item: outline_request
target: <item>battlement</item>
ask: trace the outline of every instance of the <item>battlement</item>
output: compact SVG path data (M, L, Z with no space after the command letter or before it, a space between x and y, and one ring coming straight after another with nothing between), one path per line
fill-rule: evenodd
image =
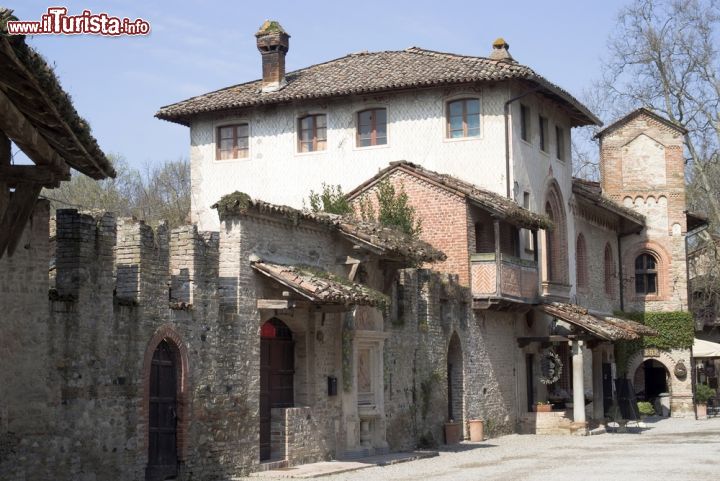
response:
M67 301L96 299L99 303L111 299L118 304L128 306L145 305L156 308L190 309L194 303L214 292L217 280L219 249L219 232L198 232L196 226L182 226L170 231L163 222L155 229L139 220L125 218L117 219L110 213L97 215L79 212L73 209L57 210L54 227L55 265L55 288L57 299ZM167 300L168 304L158 306L158 300Z

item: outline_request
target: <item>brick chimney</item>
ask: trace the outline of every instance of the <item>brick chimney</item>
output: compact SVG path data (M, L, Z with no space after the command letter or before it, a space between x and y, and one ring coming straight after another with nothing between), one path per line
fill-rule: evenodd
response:
M286 85L285 74L285 58L286 54L289 49L289 36L278 21L266 20L255 35L257 39L257 47L261 54L263 74L262 87L262 92L271 92L279 90Z
M508 62L513 63L517 63L513 58L509 52L509 44L501 37L493 42L492 46L493 48L489 58L495 60L499 60Z

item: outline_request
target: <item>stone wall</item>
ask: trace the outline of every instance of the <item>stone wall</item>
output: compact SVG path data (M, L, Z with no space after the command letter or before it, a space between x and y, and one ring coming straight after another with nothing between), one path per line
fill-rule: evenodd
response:
M443 425L448 419L448 393L447 372L448 350L452 336L456 333L460 342L460 351L462 355L464 399L462 417L454 420L464 422L464 431L467 435L467 420L481 418L492 435L514 432L516 419L515 364L514 356L517 346L514 335L515 317L509 314L487 312L475 315L472 310L469 289L459 284L456 277L425 270L408 269L401 271L395 289L402 289L403 305L399 312L395 305L392 322L386 327L390 334L385 344L385 402L388 442L392 449L411 449L418 445L428 447L444 442Z

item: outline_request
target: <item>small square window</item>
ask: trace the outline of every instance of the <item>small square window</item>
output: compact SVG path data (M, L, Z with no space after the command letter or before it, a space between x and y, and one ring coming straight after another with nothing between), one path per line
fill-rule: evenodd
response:
M480 134L480 103L478 99L462 99L447 103L447 138L457 138L478 137Z
M357 124L357 147L363 147L381 145L387 144L387 118L386 109L382 108L365 110L358 113Z
M229 160L241 158L247 158L249 154L249 126L246 122L242 124L232 125L218 127L216 137L216 160Z
M326 149L327 135L327 126L326 115L322 114L314 114L303 117L298 120L298 148L299 152L308 152L321 151Z

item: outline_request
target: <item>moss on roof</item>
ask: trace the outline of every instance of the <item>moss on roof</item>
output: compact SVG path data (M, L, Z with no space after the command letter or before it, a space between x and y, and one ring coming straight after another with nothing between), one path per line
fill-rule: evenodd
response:
M90 126L86 120L80 117L73 104L71 97L62 87L51 65L36 51L25 42L25 36L7 35L7 22L17 20L10 9L0 7L0 41L7 41L12 49L14 54L36 81L42 93L50 101L60 117L67 125L91 159L79 156L78 152L58 151L58 154L66 160L70 166L94 178L115 177L115 172L110 161L101 150L92 134ZM52 145L61 144L48 139ZM66 145L69 139L63 139ZM4 69L12 66L3 66Z
M287 33L278 21L272 20L266 20L262 25L256 34L257 35L262 35L276 33Z

